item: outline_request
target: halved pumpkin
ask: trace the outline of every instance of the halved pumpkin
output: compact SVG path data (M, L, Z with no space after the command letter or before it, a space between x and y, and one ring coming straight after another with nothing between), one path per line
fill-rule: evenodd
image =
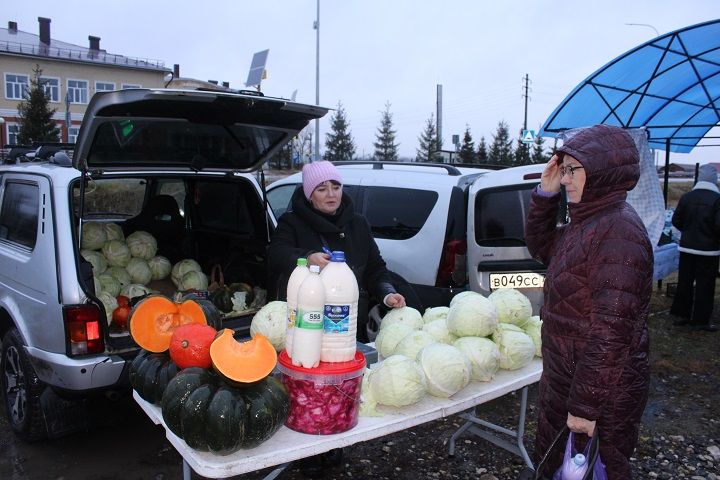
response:
M163 296L155 295L143 299L135 308L130 319L130 332L133 339L140 347L151 352L158 353L167 351L170 345L172 335L175 329L182 325L195 323L200 324L208 324L204 309L194 300L174 301Z
M233 336L233 329L224 329L217 336L210 347L210 356L214 370L225 379L238 384L247 384L256 382L265 378L273 371L277 362L277 354L275 349L267 338L260 334L256 334L254 338L245 342L238 342Z

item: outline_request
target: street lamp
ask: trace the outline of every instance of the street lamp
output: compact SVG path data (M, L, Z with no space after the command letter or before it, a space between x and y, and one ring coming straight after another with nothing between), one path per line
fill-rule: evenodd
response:
M641 26L648 27L654 30L656 34L656 36L660 36L659 31L653 26L649 24L635 23L625 23L625 25L632 26Z

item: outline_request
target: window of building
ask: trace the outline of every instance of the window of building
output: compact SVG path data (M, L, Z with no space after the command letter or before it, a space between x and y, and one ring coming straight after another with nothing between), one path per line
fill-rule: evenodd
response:
M79 131L79 127L70 127L68 131L68 142L71 143L76 143L77 138Z
M79 103L86 104L88 101L88 81L84 80L68 80L68 86L67 86L69 98L71 103Z
M16 182L8 182L5 187L0 215L0 240L11 242L31 249L35 246L37 234L39 203L39 190L36 184Z
M123 83L122 85L122 89L143 88L142 87L140 84L131 84Z
M106 82L99 81L95 82L95 90L96 92L107 91L111 91L115 90L115 83L111 82Z
M46 95L50 102L56 102L56 103L60 101L60 82L59 78L49 77L40 77L39 81L44 88Z
M24 99L25 94L29 88L29 77L26 75L13 74L5 73L5 99L13 99L20 100Z
M8 144L18 144L17 137L19 133L20 129L20 125L13 123L7 123L7 134Z

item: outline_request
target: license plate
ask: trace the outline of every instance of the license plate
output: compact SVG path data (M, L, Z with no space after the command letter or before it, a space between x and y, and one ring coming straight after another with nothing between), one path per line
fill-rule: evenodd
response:
M490 274L490 288L493 290L504 288L524 289L533 288L542 288L544 284L544 275L538 273L528 272L522 273L514 273Z

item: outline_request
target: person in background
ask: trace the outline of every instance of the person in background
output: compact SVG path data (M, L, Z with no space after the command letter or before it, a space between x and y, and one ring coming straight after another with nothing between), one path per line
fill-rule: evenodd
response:
M406 305L405 297L397 292L365 218L354 212L351 198L342 191L342 178L338 169L330 161L317 161L304 166L302 173L303 185L294 192L291 201L291 209L280 217L268 251L269 267L276 286L276 297L281 300L286 298L287 281L299 257L306 257L309 265L318 265L322 270L329 262L331 257L328 251L340 250L345 252L346 262L355 274L360 291L357 329L358 341L368 342L366 324L369 295L389 308L398 308Z
M547 266L542 311L542 348L543 370L539 386L539 414L535 448L536 460L541 458L564 425L576 434L576 448L584 446L590 436L599 435L601 458L605 464L609 480L627 480L631 478L629 459L636 445L641 417L647 400L649 381L649 344L647 324L652 290L653 250L643 223L633 208L626 202L627 192L635 187L640 175L638 151L630 135L619 127L597 125L582 130L565 142L547 164L539 185L533 193L526 225L526 240L530 253ZM566 190L569 222L561 225L557 223L561 184ZM549 478L561 466L563 451L558 451L548 460L545 474Z
M713 332L719 329L711 320L714 303L716 277L720 263L720 191L717 185L718 176L717 171L712 165L702 165L699 169L697 182L692 190L682 195L672 217L672 223L681 233L679 245L680 256L677 288L670 313L679 317L673 324L678 325L690 324L691 328Z

